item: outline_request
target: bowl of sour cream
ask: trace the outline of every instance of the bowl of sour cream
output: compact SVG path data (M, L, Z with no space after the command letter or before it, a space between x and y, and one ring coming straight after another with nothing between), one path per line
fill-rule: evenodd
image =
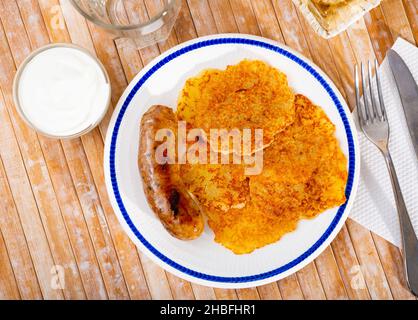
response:
M110 103L111 89L108 75L102 63L85 49L71 44L58 43L45 46L31 53L20 66L15 77L13 87L13 95L16 108L19 114L29 126L44 135L55 138L72 138L77 137L88 132L98 125L106 113Z

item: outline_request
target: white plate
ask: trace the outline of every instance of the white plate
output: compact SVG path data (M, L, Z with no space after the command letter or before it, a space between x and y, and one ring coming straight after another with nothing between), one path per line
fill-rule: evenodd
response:
M175 47L152 61L136 76L122 95L111 120L107 134L105 147L104 162L107 189L114 209L124 229L137 246L150 258L162 267L180 277L200 284L225 288L241 288L265 284L285 277L305 266L321 253L332 240L343 225L353 202L357 186L359 171L359 151L356 134L349 110L340 93L330 79L314 64L304 57L283 45L263 38L240 34L220 34L192 40ZM336 126L336 134L342 149L348 158L349 174L346 190L347 202L340 207L328 210L312 220L304 220L299 223L297 230L284 236L280 241L257 250L250 254L236 255L214 241L214 234L207 226L201 237L192 241L182 241L174 238L168 234L149 207L145 197L137 164L139 125L143 113L153 104L162 104L175 107L179 93L187 78L191 77L208 68L224 68L228 65L237 63L244 58L263 60L287 74L289 82L296 93L302 93L321 106Z

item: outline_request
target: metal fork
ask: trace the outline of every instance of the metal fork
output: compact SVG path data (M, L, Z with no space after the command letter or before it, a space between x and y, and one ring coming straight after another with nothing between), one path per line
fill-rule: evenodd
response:
M418 241L406 208L394 166L388 147L390 131L385 107L382 94L382 90L378 72L377 71L377 61L375 60L375 69L376 85L374 85L370 61L368 62L367 71L367 78L362 63L361 65L361 84L363 88L363 95L361 99L360 94L360 85L357 64L355 67L355 84L357 111L359 123L362 130L365 135L382 153L386 162L391 180L399 218L403 249L403 258L405 269L407 283L412 292L417 296L418 294ZM376 86L376 90L372 89Z

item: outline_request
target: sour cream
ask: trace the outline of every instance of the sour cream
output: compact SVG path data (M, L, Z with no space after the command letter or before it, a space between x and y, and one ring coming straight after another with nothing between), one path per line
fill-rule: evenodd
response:
M57 137L72 137L88 131L98 124L106 112L110 97L110 86L106 72L101 64L92 56L78 47L62 44L48 47L33 54L22 66L18 73L15 83L15 98L18 109L24 119L34 128L47 135Z

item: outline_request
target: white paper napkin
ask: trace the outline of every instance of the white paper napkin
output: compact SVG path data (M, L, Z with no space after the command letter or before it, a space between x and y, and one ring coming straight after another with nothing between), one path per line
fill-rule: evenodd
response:
M359 137L361 156L361 164L360 183L350 217L365 227L399 247L401 246L400 230L396 208L390 180L384 159L378 149L360 132ZM407 208L415 230L418 235L418 160L415 154L397 89L387 58L385 58L379 69L379 73L381 80L384 100L390 126L390 137L389 146ZM418 48L399 37L392 48L405 60L416 81L418 79ZM356 121L357 115L353 114Z

